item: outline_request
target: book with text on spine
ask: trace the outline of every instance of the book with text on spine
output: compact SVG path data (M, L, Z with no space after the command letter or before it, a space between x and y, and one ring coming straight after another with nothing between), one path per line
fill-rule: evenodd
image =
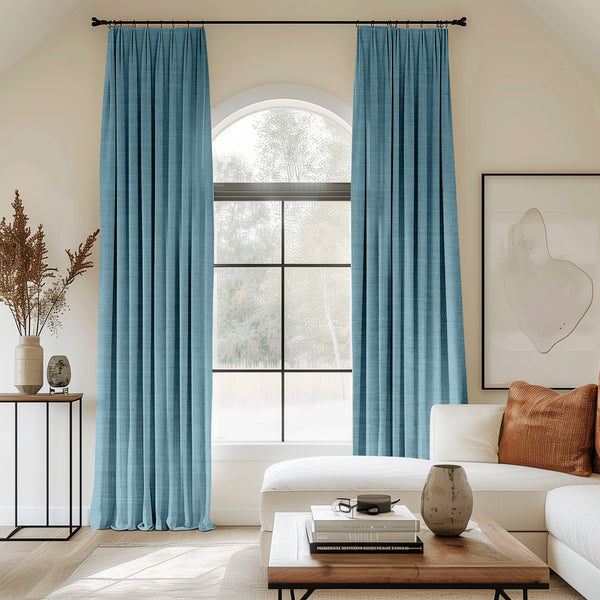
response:
M423 542L415 535L415 542L381 542L377 541L371 542L322 542L314 540L311 524L311 520L309 517L306 522L306 530L311 554L322 553L423 553Z
M345 543L349 542L358 543L366 542L397 543L401 542L406 543L414 543L418 540L416 531L392 531L386 530L382 531L372 530L350 531L314 531L311 526L312 535L315 542L319 542L336 543L341 542Z
M334 531L338 532L347 531L403 531L418 532L420 528L420 522L410 510L404 505L395 505L390 512L377 515L371 515L354 511L350 513L343 513L335 511L328 505L312 505L311 510L314 531Z

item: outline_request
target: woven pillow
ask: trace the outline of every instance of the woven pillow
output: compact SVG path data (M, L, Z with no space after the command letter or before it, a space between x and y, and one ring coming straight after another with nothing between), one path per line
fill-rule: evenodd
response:
M595 432L595 438L594 443L592 449L592 469L594 473L600 473L600 405L598 403L596 411ZM600 373L599 375L599 386L600 384Z
M595 433L595 441L593 450L592 454L593 458L592 465L592 469L594 473L600 473L600 404L597 408L596 416Z
M499 447L499 462L553 470L580 476L589 476L591 472L591 454L596 416L597 384L588 384L563 394L541 386L531 385L522 381L515 381L510 386Z

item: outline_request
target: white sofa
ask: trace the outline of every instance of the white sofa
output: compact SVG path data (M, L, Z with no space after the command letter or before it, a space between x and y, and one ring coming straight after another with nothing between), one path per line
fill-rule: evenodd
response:
M261 563L267 564L275 511L308 511L311 504L329 504L337 497L355 497L359 493L379 492L389 494L415 512L420 510L421 491L430 468L434 463L449 462L463 465L473 491L474 511L490 516L550 565L561 576L588 598L600 598L600 474L582 477L542 469L498 463L498 442L505 405L436 405L432 408L430 426L430 459L363 456L321 457L290 460L274 464L265 471L260 498L261 544ZM574 531L581 531L579 538Z

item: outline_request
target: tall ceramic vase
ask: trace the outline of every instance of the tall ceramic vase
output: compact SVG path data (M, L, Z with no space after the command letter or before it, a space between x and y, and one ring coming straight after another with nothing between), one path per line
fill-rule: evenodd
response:
M472 513L473 501L472 491L463 467L449 464L441 464L432 466L428 474L421 498L421 515L426 524L434 534L441 536L456 536L463 532L467 526Z
M39 336L20 336L19 343L15 349L15 361L14 384L19 392L32 395L37 393L41 388L43 384L43 349L40 345L40 340Z

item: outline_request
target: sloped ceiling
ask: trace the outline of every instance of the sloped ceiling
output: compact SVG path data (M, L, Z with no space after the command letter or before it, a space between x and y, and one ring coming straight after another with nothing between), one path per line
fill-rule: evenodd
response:
M68 16L89 0L0 0L3 16L0 22L0 73L6 70L53 31ZM592 70L600 77L600 4L600 0L515 0L527 10L547 29L567 46Z
M60 23L87 0L0 0L0 6L2 10L2 19L0 19L0 74L7 69L58 27Z
M558 38L594 72L600 77L600 0L516 0L526 9L546 28Z

